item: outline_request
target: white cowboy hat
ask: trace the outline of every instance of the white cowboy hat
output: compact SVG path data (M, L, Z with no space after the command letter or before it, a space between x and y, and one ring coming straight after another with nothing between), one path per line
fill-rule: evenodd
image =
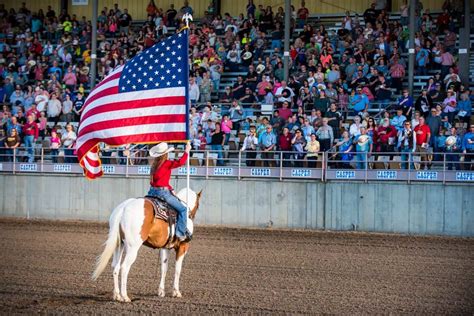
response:
M455 136L450 136L446 138L445 144L448 146L454 146L452 145L456 144L456 140L457 140Z
M36 61L34 60L30 60L29 62L28 60L28 64L31 68L32 67L36 65Z
M248 51L244 53L242 57L244 60L247 60L251 58L252 57L252 53Z
M168 153L174 151L174 147L169 147L167 143L165 142L161 142L163 143L160 143L151 148L149 151L150 156L156 158Z
M261 73L265 70L265 66L263 64L259 64L256 68L256 72L259 74Z
M90 71L89 67L85 66L84 66L80 69L80 73L83 75L88 75L89 73L89 69Z
M367 141L368 143L369 137L370 136L364 135L360 135L358 139L358 143L361 144L361 145L366 143Z

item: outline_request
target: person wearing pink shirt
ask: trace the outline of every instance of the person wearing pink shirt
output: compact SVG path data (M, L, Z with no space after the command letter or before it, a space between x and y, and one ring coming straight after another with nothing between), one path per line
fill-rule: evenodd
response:
M68 88L72 91L74 91L76 87L77 81L77 77L75 73L73 72L72 67L73 66L69 66L65 75L63 79L63 81L67 88Z
M225 135L225 144L227 144L229 140L231 131L233 126L233 122L230 120L228 115L224 115L222 120L221 123L221 129L222 131Z

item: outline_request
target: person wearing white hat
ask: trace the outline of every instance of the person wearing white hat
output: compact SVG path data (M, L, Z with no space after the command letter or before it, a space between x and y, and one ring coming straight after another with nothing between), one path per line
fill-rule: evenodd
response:
M175 234L178 240L183 241L190 237L187 233L186 229L187 225L187 215L186 217L187 208L173 193L173 189L170 184L171 170L182 166L185 164L192 146L188 142L185 148L185 152L181 158L177 161L168 160L168 153L174 151L174 147L169 147L165 141L151 148L149 152L151 157L155 158L151 167L150 174L150 184L151 186L148 192L149 196L157 197L165 201L178 212L176 230Z
M460 170L461 165L459 161L460 159L460 153L462 145L461 143L462 141L460 137L458 136L456 127L451 127L451 135L446 139L445 143L446 147L445 148L447 164L448 170L453 170L453 166L456 170Z
M361 134L355 137L354 141L357 153L356 155L357 165L357 169L367 169L369 154L372 152L373 146L372 136L367 135L367 129L361 126L360 131Z

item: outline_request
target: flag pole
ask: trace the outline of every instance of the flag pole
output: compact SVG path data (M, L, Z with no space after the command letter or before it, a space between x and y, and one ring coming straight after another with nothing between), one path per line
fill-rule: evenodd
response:
M189 61L187 64L187 69L188 83L186 89L185 87L186 95L187 113L186 132L187 144L190 144L191 141L190 136L190 122L189 115L190 111L189 88ZM189 199L190 185L190 152L187 157L186 166L186 188L187 186L186 195L186 203L189 211L190 209L189 205L190 201ZM187 29L189 33L189 22L193 20L192 14L185 13L181 20L185 22L185 26L181 29L185 30ZM185 33L186 35L186 44L188 51L188 60L189 58L189 34Z

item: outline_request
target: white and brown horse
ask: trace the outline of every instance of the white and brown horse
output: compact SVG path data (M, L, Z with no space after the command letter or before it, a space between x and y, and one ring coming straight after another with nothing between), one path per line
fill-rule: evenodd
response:
M112 213L109 220L109 233L104 250L98 259L92 278L96 280L104 270L113 254L112 264L114 284L113 300L127 302L131 301L127 293L127 281L129 270L136 259L139 248L144 244L150 247L160 249L161 269L161 278L158 295L165 297L165 279L168 267L169 251L174 248L176 252L175 275L173 293L173 297L181 297L179 286L179 281L183 260L189 248L189 243L176 241L167 246L170 230L167 222L155 218L153 208L150 202L142 198L131 198L118 205ZM187 229L193 234L193 220L197 211L202 191L198 193L190 190L188 194L186 189L182 189L177 195L185 204L189 195ZM121 282L119 290L119 273L121 273Z

